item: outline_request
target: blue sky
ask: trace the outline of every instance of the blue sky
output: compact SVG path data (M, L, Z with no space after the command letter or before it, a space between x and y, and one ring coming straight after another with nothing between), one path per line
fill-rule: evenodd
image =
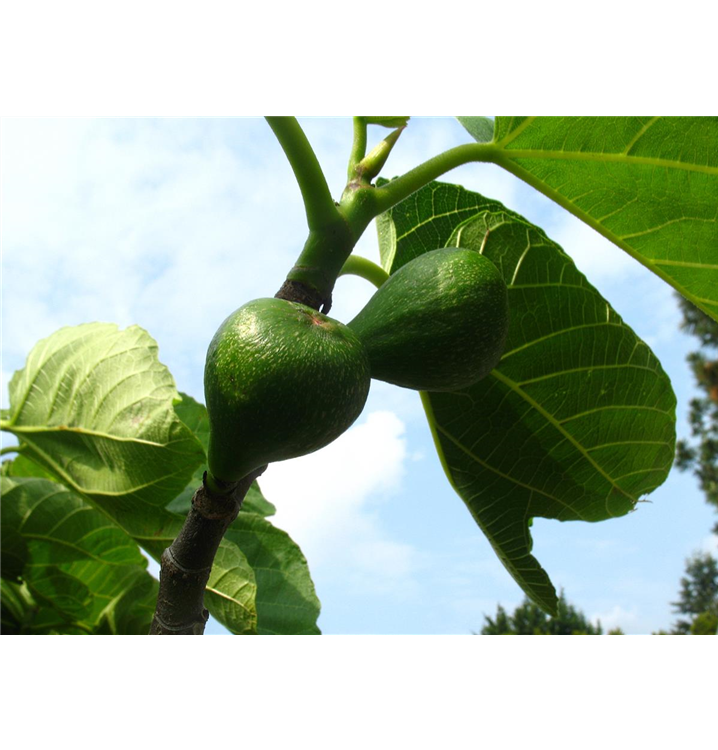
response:
M159 343L160 357L174 375L179 389L202 400L202 373L207 343L224 317L248 300L274 294L304 242L305 224L302 202L287 161L263 119L7 120L3 122L2 213L2 269L3 401L8 379L36 341L63 326L98 320L145 327ZM318 454L271 466L261 481L266 496L279 507L275 523L288 531L304 549L322 604L320 627L327 633L468 633L481 627L484 614L494 614L498 602L509 608L521 602L522 594L443 477L417 393L375 382L363 415L345 435ZM685 558L697 549L716 550L717 539L708 533L715 520L692 476L673 471L667 482L630 516L598 524L566 523L537 519L533 528L534 552L555 583L588 616L631 633L646 633L669 625ZM678 433L687 434L687 404L694 392L685 357L696 341L678 331L679 312L671 289L620 250L524 184L492 165L467 165L443 178L502 201L540 226L565 249L625 320L652 346L672 380L678 400ZM468 141L462 127L451 118L412 119L383 172L387 176L398 174L447 148ZM352 130L350 119L301 119L337 198L343 186ZM338 282L332 316L347 322L373 293L367 281L344 277ZM358 245L359 254L379 260L374 230L370 227ZM369 138L377 140L387 131L372 127Z

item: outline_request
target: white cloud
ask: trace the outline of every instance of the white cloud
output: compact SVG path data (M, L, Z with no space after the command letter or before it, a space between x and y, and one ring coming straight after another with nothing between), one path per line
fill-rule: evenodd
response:
M405 591L416 565L415 550L409 545L392 538L383 528L376 510L386 498L400 491L407 455L404 422L391 411L372 411L364 420L321 451L293 460L272 464L260 480L263 491L278 509L273 521L279 527L285 529L300 546L308 559L315 581L333 579L334 571L343 579L376 592Z
M35 341L63 326L94 320L143 325L158 340L164 361L182 363L196 382L200 380L206 346L220 321L250 298L273 295L298 252L305 234L303 209L290 180L272 180L283 154L268 152L262 162L246 150L233 150L230 130L223 130L222 121L203 126L202 144L195 143L197 124L190 121L34 120L8 122L3 135L3 347L7 358L24 358ZM253 132L251 124L242 131L245 136Z
M595 613L588 618L593 623L599 621L604 632L614 628L619 627L626 633L634 629L639 617L635 606L628 610L618 605L616 605L609 610L601 613Z

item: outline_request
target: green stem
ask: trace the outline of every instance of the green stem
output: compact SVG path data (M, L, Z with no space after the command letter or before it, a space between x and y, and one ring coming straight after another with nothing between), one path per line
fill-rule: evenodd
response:
M318 230L311 231L299 257L287 276L286 280L275 296L305 304L327 313L331 306L331 296L335 282L344 263L351 253L358 240L368 225L378 213L374 206L375 187L358 186L345 192L337 212L338 220Z
M367 124L363 117L353 117L353 141L347 174L349 182L354 178L356 165L365 157L367 140Z
M303 198L308 224L310 231L319 230L336 222L340 217L330 192L323 172L316 156L300 125L294 117L266 117L267 122L272 129L287 157L297 180Z
M470 162L493 162L497 160L498 151L494 144L472 143L462 145L448 150L432 158L411 170L402 176L381 187L376 189L375 200L377 215L391 208L415 192L452 169Z
M295 264L288 274L284 283L275 296L279 298L302 303L325 313L329 312L334 284L344 262L351 252L356 242L345 219L341 217L336 223L321 230L311 231L307 240Z
M473 161L486 162L497 161L498 151L494 144L466 144L449 150L429 160L382 187L376 188L357 178L357 168L361 168L368 157L355 161L366 148L366 118L355 118L355 134L349 166L354 165L353 178L343 193L340 205L331 204L327 186L315 156L295 118L267 118L284 149L297 176L305 202L310 229L309 237L296 263L276 296L310 305L327 313L331 305L331 296L335 281L361 235L372 220L427 184L452 169ZM370 171L384 161L402 130L401 126L383 142L377 155L371 157Z
M350 255L344 264L338 276L347 275L354 275L362 278L373 284L378 288L389 279L389 275L383 268L366 258L354 255Z
M9 454L10 453L20 453L21 449L21 445L14 445L12 446L7 446L0 448L0 456Z

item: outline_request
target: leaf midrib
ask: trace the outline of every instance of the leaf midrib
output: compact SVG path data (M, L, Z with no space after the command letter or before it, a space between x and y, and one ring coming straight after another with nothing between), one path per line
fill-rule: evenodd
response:
M176 440L165 443L160 443L135 437L124 437L120 436L80 427L61 425L63 426L32 426L34 425L22 426L16 425L3 421L0 425L0 429L15 433L31 434L44 433L74 433L91 437L96 437L118 442L127 442L147 445L155 447L166 448L175 442L185 442L185 440L178 441Z
M506 148L499 146L499 153L512 160L523 159L565 161L594 161L620 163L635 165L670 168L682 171L697 172L712 175L718 175L718 166L702 165L661 158L630 155L625 153L619 153L592 151L574 151L523 149Z

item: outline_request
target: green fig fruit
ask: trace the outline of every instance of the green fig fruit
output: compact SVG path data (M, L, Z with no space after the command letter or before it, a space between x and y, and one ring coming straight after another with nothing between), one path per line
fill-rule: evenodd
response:
M369 391L370 375L367 353L357 335L343 324L301 304L273 298L253 300L239 308L223 322L211 342L207 353L204 381L206 402L210 425L208 460L210 477L225 482L236 482L263 465L311 453L330 443L347 429L361 413Z
M491 261L476 251L460 248L444 248L428 252L412 260L395 272L377 291L362 310L348 325L359 337L367 348L373 378L416 390L449 391L467 387L487 375L499 363L508 331L509 319L507 288L499 271Z

